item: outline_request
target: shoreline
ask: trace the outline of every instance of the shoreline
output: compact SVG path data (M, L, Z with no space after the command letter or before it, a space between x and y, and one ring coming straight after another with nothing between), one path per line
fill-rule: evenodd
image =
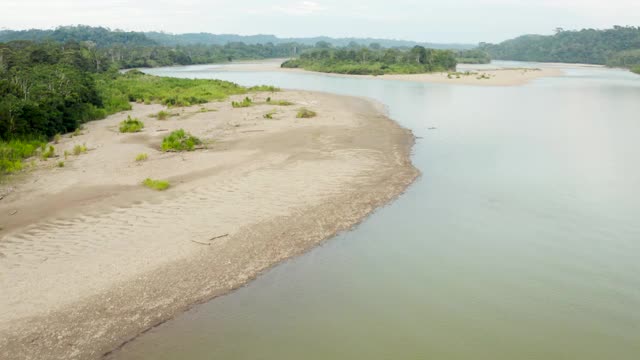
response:
M0 234L0 282L5 290L0 297L0 357L20 359L66 358L71 359L101 358L147 330L199 304L243 286L272 266L309 250L341 232L353 228L375 210L401 195L419 174L409 158L415 137L381 112L381 105L368 100L307 91L285 91L272 94L260 93L251 95L257 103L267 97L295 102L297 106L277 107L276 121L261 118L275 106L263 104L241 109L231 109L230 100L186 109L170 109L180 114L163 122L147 116L164 108L158 105L135 105L133 110L87 124L84 136L62 139L60 150L86 141L89 152L69 160L63 169L40 164L0 203L0 220L6 225ZM166 130L181 127L203 138L215 139L207 149L186 153L161 153L155 149ZM120 134L113 128L129 114L140 118L147 126L142 134ZM171 180L172 188L165 192L154 192L139 185L145 176ZM295 111L302 105L318 112L317 119L295 119ZM138 165L132 158L141 150L150 154L147 162Z
M517 68L474 70L469 70L476 74L464 75L464 71L458 71L459 79L455 74L450 78L448 72L413 74L358 75L319 72L297 68L280 68L281 59L269 59L260 61L237 63L226 66L222 69L215 67L215 71L228 72L242 71L294 73L302 73L336 77L366 79L374 79L441 84L478 86L517 86L526 84L540 78L563 76L564 72L559 66L547 66L536 69ZM480 75L486 75L480 79Z

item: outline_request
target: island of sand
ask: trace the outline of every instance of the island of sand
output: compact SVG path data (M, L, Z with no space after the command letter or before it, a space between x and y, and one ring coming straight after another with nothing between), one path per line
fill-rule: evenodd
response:
M359 75L354 75L316 72L297 68L281 68L281 63L287 59L270 59L261 61L240 62L222 67L212 69L218 71L242 71L273 72L288 72L318 74L326 76L361 78L389 80L456 85L489 86L516 86L523 85L540 78L561 76L563 74L562 65L556 64L547 64L543 67L537 68L490 68L479 70L470 69L453 72L441 72L410 74Z
M287 91L253 94L253 106L233 109L229 100L187 108L166 109L161 106L136 104L130 111L86 124L80 134L66 135L56 144L58 159L37 160L33 169L2 185L0 207L0 359L97 359L153 326L163 322L194 305L241 286L272 265L303 252L343 230L349 229L378 207L398 196L419 174L409 161L413 135L386 117L379 106L366 100L318 93ZM182 128L205 141L193 152L163 152L160 148L163 136ZM117 125L129 115L146 123L142 132L121 134ZM140 184L146 178L169 180L170 188L157 192ZM314 118L296 118L297 111L301 106L318 113ZM162 109L171 113L165 121L151 116ZM291 102L291 106L275 106L275 99ZM86 147L86 151L72 152L77 146Z

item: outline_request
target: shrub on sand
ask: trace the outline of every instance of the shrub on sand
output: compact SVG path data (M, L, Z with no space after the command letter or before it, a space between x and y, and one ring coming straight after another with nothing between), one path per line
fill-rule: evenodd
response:
M315 112L305 108L302 108L298 110L296 117L299 118L312 118L316 116L318 114Z
M144 123L136 118L131 118L129 115L126 120L122 121L119 126L119 129L121 133L130 133L137 132L141 131L144 127Z
M195 146L202 144L201 140L185 131L183 129L179 129L174 131L169 135L163 139L162 144L162 150L166 152L169 151L190 151L194 150Z
M170 183L168 181L164 180L156 180L149 178L147 178L141 183L145 186L149 188L154 190L161 191L168 189L170 187Z
M148 159L148 155L145 153L141 153L136 156L135 161L138 162L146 161Z

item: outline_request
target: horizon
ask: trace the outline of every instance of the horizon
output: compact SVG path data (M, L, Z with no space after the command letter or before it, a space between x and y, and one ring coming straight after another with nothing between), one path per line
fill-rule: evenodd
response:
M482 42L497 43L522 35L530 34L551 35L556 28L576 30L587 28L605 29L615 26L636 26L637 18L632 14L640 12L640 2L629 0L612 0L603 5L600 1L552 0L525 1L521 0L462 0L446 4L432 1L422 2L407 0L396 2L393 9L388 9L382 1L355 0L346 4L335 0L302 1L280 0L268 5L250 0L239 5L235 2L224 0L213 4L198 0L185 0L177 10L171 1L153 1L145 0L134 2L122 0L90 1L69 0L59 1L27 0L23 1L11 0L0 18L4 30L54 29L65 24L78 24L141 32L163 32L173 34L196 33L247 35L274 35L280 38L306 38L315 37L348 38L372 38L409 41L423 43L474 44ZM20 15L29 12L28 20ZM146 25L139 25L141 17Z

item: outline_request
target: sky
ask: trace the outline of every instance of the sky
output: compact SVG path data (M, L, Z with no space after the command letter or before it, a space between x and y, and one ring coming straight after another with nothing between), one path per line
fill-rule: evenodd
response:
M282 37L307 37L323 35L334 37L365 37L410 40L424 42L457 43L497 42L525 34L550 34L557 26L565 29L606 28L615 25L627 25L640 26L640 0L393 0L269 0L183 0L179 1L155 0L4 0L0 17L0 29L54 28L61 25L88 25L135 31L162 31L172 33L201 32L244 34L272 34Z

